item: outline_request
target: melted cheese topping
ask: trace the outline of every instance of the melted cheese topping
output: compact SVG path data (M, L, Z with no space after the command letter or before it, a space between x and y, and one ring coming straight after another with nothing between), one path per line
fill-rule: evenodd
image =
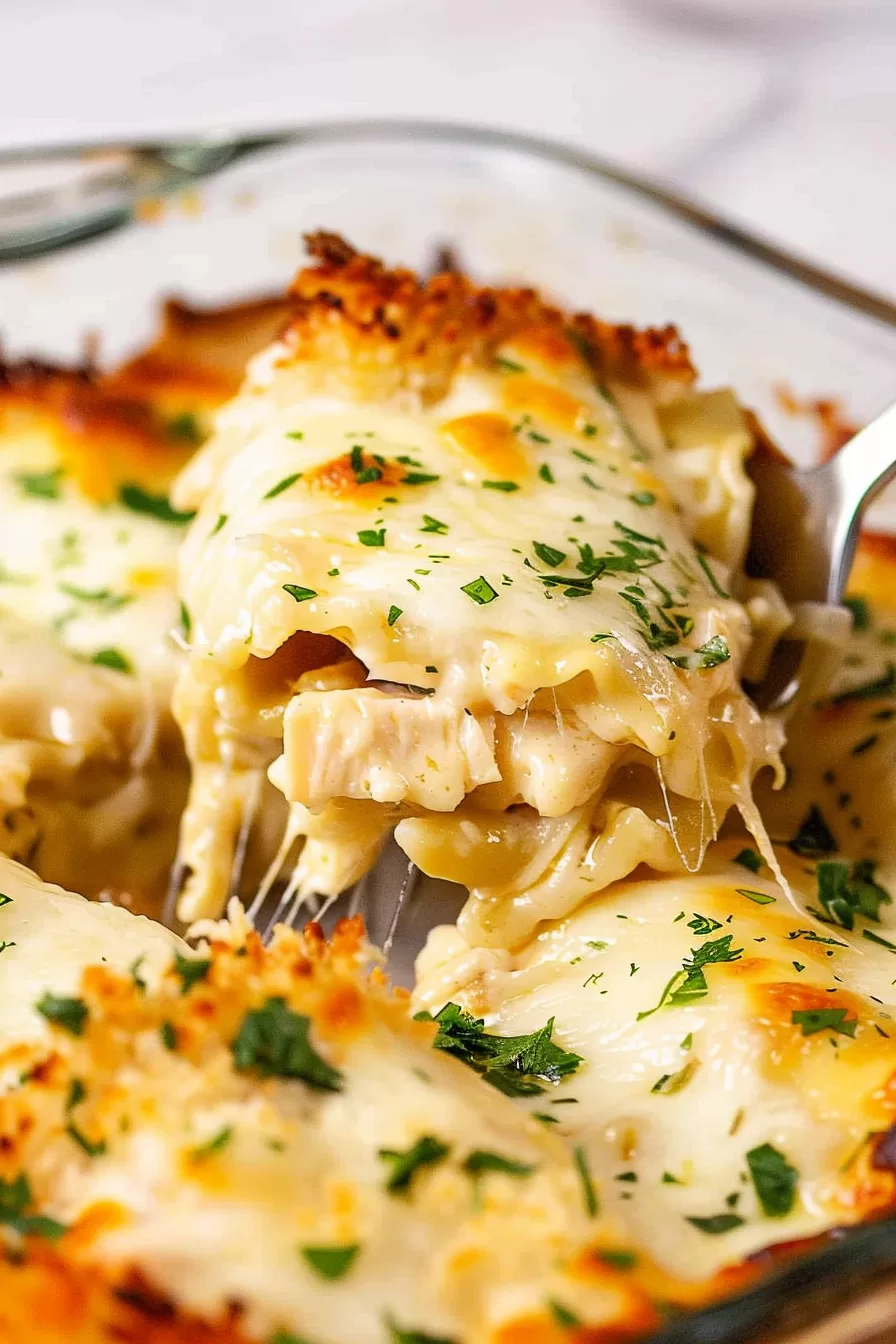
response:
M425 400L410 387L376 400L333 395L312 352L277 345L254 362L244 393L219 414L216 435L179 480L177 503L200 510L181 555L181 592L193 622L191 659L180 680L175 705L195 771L181 854L194 873L180 910L186 918L219 910L225 891L205 833L226 772L236 792L245 773L270 763L272 779L293 807L293 828L318 817L340 856L325 869L303 857L303 890L336 895L335 875L360 870L350 830L339 835L333 809L380 804L380 840L400 821L395 836L421 868L459 879L473 891L467 930L482 941L520 941L539 917L530 864L523 873L515 853L538 849L543 870L563 846L565 833L581 818L577 852L547 914L575 905L612 848L611 877L631 870L640 858L627 839L647 840L666 868L695 867L731 805L750 813L751 779L778 759L779 727L762 720L738 684L754 632L747 611L726 594L741 558L751 491L741 466L753 443L731 394L690 395L660 410L645 387L599 382L568 337L526 328L506 339L492 357L458 372L441 396ZM471 856L494 832L503 839L499 871ZM314 687L306 678L328 664L340 683Z
M417 1003L435 1010L447 1001L460 1002L500 1034L522 1033L553 1017L558 1038L587 1061L555 1097L560 1132L586 1148L605 1204L623 1221L630 1238L675 1274L700 1280L770 1244L805 1238L895 1207L896 1175L873 1166L874 1139L896 1121L896 915L886 906L882 924L864 923L883 943L815 918L814 865L781 851L780 858L793 894L784 894L765 864L758 874L730 860L745 842L738 839L712 851L700 876L616 884L560 922L548 924L518 953L475 951L455 929L436 930L418 964ZM796 1172L793 1206L780 1217L763 1212L747 1155L770 1144ZM708 962L682 994L686 966L703 948L725 958Z
M81 1007L76 1031L62 1019L49 1042L34 1040L33 1017L18 1010L15 1048L0 1054L3 1173L28 1180L30 1208L70 1229L57 1244L63 1261L104 1271L112 1291L136 1271L148 1291L213 1325L235 1320L249 1339L269 1340L278 1330L335 1344L347 1338L381 1344L384 1325L478 1343L525 1337L553 1344L563 1311L592 1327L649 1327L659 1321L612 1219L597 1219L573 1157L560 1139L450 1055L432 1048L433 1027L409 1020L405 1003L364 971L369 952L350 923L337 931L331 950L311 931L304 940L284 932L269 953L241 924L213 930L213 949L189 987L180 967L159 975L159 945L172 940L147 922L46 888L6 863L0 871L14 902L0 909L0 933L8 926L22 945L3 981L4 1007L48 990ZM284 1054L276 1034L249 1038L247 1025L273 1000L306 1043ZM63 921L74 936L67 965L47 953L50 936ZM424 1153L401 1174L394 1164L422 1143ZM141 956L128 976L111 972L137 951ZM14 1245L16 1232L0 1227L0 1239ZM248 1059L233 1046L242 1037Z

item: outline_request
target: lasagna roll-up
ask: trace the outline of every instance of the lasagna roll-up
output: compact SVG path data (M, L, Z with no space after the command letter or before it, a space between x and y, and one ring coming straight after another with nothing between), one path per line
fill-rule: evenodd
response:
M332 895L362 877L390 831L421 870L464 883L472 895L462 920L473 941L517 943L541 917L559 917L588 894L646 861L662 871L695 866L732 805L752 824L751 781L759 768L777 765L778 726L762 719L739 684L757 621L787 618L763 592L745 606L731 595L743 555L752 494L742 467L752 436L731 394L695 392L693 368L674 329L636 331L550 308L534 291L482 289L454 273L422 282L406 270L391 271L328 234L309 240L315 262L294 283L295 314L281 339L252 362L244 389L218 416L216 433L176 484L176 506L199 511L181 554L181 592L191 623L192 648L174 702L195 771L181 848L192 877L181 903L184 919L220 909L241 809L266 768L291 805L290 837L305 837L293 878L299 890Z
M235 367L271 338L287 312L284 302L271 300L220 311L197 311L169 302L159 336L149 348L116 370L61 369L28 362L0 366L0 775L0 851L30 864L44 877L154 907L167 884L189 769L169 704L183 633L175 587L175 555L190 516L174 509L167 494L172 479L207 432L210 412L239 386Z

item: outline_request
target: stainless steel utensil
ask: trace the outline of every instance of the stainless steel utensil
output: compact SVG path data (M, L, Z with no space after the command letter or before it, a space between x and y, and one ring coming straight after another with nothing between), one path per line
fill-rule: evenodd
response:
M840 603L852 563L862 518L866 507L896 475L896 404L886 409L838 451L829 461L809 470L801 470L766 453L757 453L747 466L756 490L747 567L751 574L774 580L788 602ZM749 689L762 708L781 709L793 699L799 684L799 667L803 646L799 642L785 639L779 643L763 681Z

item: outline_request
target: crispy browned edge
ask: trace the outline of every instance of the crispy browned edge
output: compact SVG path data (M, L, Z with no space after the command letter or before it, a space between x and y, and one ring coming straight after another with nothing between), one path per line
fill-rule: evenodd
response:
M501 344L522 333L537 332L542 345L561 357L574 344L598 377L634 382L657 381L688 386L696 376L687 348L674 326L644 329L607 323L586 314L570 315L546 302L534 289L481 287L462 274L447 270L422 280L411 269L387 267L378 259L359 252L337 234L320 231L305 236L312 264L299 272L290 290L296 309L283 334L288 356L329 361L333 367L352 368L361 396L374 378L376 396L411 388L430 401L444 394L459 365L487 363Z

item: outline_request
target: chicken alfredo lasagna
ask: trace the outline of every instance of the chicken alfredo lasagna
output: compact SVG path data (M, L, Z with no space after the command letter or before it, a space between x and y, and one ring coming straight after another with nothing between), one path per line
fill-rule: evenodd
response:
M482 290L456 274L425 282L356 253L337 237L318 234L310 243L316 262L294 284L295 313L281 339L252 362L243 392L220 413L215 434L176 483L175 508L199 511L181 554L181 591L190 622L190 652L174 702L194 770L181 850L192 875L180 908L185 919L220 911L241 818L266 769L291 806L285 845L300 842L292 879L298 891L333 895L362 877L390 832L422 871L462 883L471 893L462 924L476 943L511 945L645 861L658 871L694 870L732 806L765 845L750 791L757 770L778 767L779 726L761 717L740 687L745 671L789 617L766 584L749 588L740 575L752 496L742 463L754 444L749 425L729 392L697 392L687 352L673 329L638 331L551 309L531 290Z
M113 892L144 905L165 888L187 785L187 765L169 702L184 631L175 590L175 557L190 515L174 510L167 495L171 480L207 432L209 411L235 391L245 357L270 339L284 315L284 304L264 302L221 312L198 312L170 303L161 334L151 348L113 373L57 369L30 362L0 366L0 780L0 851L27 862L49 879L79 884L88 893Z

